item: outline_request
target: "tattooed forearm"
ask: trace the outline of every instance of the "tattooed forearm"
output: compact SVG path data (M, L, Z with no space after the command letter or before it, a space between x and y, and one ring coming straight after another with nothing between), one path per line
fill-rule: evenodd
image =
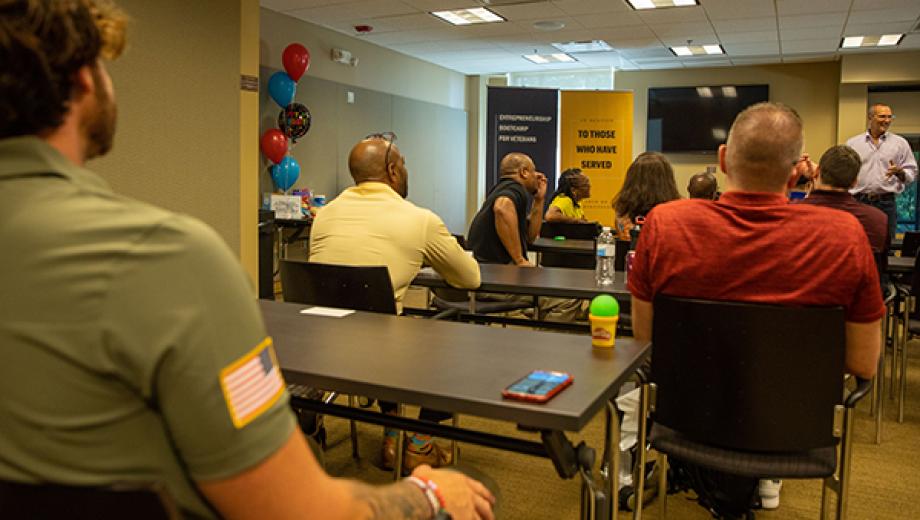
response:
M385 519L400 520L429 520L432 516L431 506L419 488L408 482L399 482L391 485L378 487L368 485L353 481L348 481L349 490L358 503L365 507L361 518L369 520Z

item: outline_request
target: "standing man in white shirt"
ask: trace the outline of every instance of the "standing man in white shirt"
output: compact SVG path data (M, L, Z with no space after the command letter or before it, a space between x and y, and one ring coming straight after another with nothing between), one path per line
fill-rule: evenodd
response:
M877 103L870 106L868 112L868 128L865 133L850 138L846 144L858 152L862 161L856 185L850 191L859 201L881 209L888 217L889 238L895 236L897 225L897 214L896 195L904 191L907 185L914 181L917 175L917 163L907 141L902 137L888 131L894 117L891 108L885 104Z

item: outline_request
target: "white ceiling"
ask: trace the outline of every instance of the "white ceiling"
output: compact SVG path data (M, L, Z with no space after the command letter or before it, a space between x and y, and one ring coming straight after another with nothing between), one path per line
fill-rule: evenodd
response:
M490 3L486 0L261 0L262 6L466 74L476 74L609 67L625 70L637 70L834 60L844 53L883 52L920 48L920 31L906 35L897 48L838 51L842 36L908 33L917 25L920 14L920 0L699 0L700 6L638 11L632 10L624 0L491 0L512 5L489 7L506 18L506 22L455 27L431 15L429 11L473 7ZM536 65L522 58L522 54L558 52L549 43L603 39L616 49L611 52L575 54L578 62ZM727 55L676 58L667 47L686 44L689 39L696 45L720 43ZM543 32L533 27L535 21L559 21L565 23L564 29ZM360 36L353 28L357 25L372 25L373 32Z

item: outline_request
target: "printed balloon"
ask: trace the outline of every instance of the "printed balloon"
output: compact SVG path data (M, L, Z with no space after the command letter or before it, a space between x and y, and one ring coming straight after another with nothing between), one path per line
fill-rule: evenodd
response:
M312 121L312 117L310 111L303 105L299 103L291 103L281 110L278 117L278 125L282 133L294 141L304 136L310 128Z

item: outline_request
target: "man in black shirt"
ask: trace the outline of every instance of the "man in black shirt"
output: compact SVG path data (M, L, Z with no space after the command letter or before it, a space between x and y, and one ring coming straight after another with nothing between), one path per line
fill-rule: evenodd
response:
M500 163L501 178L489 193L483 205L472 221L467 241L477 261L487 263L511 263L521 266L533 266L527 259L527 245L537 237L541 228L546 187L545 175L537 171L531 157L520 153L508 153Z

